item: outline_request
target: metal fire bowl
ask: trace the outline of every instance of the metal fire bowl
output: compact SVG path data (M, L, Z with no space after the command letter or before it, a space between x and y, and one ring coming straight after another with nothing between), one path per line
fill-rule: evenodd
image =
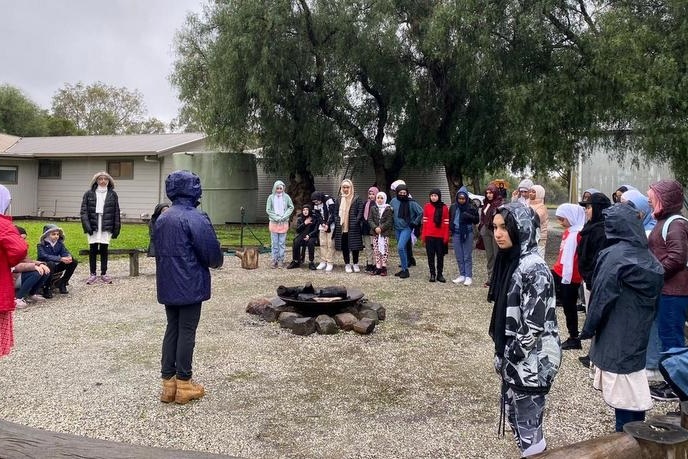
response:
M315 301L299 300L287 297L279 296L286 304L295 308L305 315L312 316L316 316L322 314L332 314L337 313L344 308L352 305L363 298L364 294L359 289L347 289L347 298L340 300L336 300L329 302L319 302Z

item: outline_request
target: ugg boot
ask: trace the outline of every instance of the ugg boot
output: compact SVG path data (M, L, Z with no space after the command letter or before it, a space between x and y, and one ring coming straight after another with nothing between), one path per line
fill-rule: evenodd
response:
M162 379L162 390L160 398L161 402L165 403L169 403L175 401L176 394L177 390L177 384L176 377L172 376L171 378L166 379Z
M181 404L185 404L192 400L200 399L204 396L205 392L204 387L190 379L191 380L176 380L176 390L175 403Z

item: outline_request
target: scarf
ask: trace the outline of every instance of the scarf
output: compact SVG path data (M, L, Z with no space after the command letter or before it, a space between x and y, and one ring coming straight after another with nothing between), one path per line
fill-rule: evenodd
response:
M470 206L468 194L462 191L458 191L456 197L457 207L457 211L456 213L459 220L457 228L460 239L462 243L466 241L468 236L472 231L472 224L468 223L461 223L461 214L467 211ZM465 197L465 201L463 204L459 203L458 199L460 195ZM489 210L489 203L488 208Z
M520 244L517 225L515 220L511 213L505 211L502 215L505 215L505 221L509 235L514 245L510 248L505 250L499 249L498 253L496 257L488 294L488 301L494 301L493 309L489 329L489 334L493 340L495 345L495 354L500 357L504 357L504 352L506 344L506 328L508 300L508 295L511 285L511 279L518 266L520 255Z
M369 216L369 210L372 204L375 204L375 200L379 192L378 188L373 186L369 188L368 192L370 195L370 192L374 192L375 198L371 200L369 197L367 201L364 208L364 220L367 221Z
M342 233L348 233L349 229L349 218L350 208L353 200L354 192L353 183L348 179L344 179L341 184L348 184L350 188L349 189L348 194L344 194L340 185L340 199L339 212L340 222L342 229Z
M433 217L433 221L436 227L437 228L441 228L442 224L443 216L444 204L441 199L441 191L437 188L433 188L430 192L430 194L437 194L438 198L437 202L430 201L432 205L433 205L435 209Z
M95 191L96 195L96 208L95 210L96 214L104 214L104 205L106 196L108 189L107 185L104 187L98 186Z
M408 191L405 185L399 185L396 190L397 194L397 198L400 204L397 217L400 219L405 221L407 225L410 224L411 219L410 214L410 210L409 199L408 195L402 196L398 195L400 191L404 190Z
M273 210L277 215L282 216L283 216L285 211L285 207L284 192L280 193L275 193L273 196Z
M578 233L582 228L585 221L585 213L582 207L576 204L566 203L559 206L556 211L556 216L566 218L571 226L565 230L562 236L563 242L561 261L563 269L562 272L562 284L570 284L574 269L574 264L578 240Z

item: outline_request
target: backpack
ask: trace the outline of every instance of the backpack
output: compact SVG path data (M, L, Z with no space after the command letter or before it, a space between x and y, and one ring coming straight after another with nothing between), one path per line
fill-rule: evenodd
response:
M664 241L666 242L666 239L670 223L674 221L674 220L681 219L688 222L688 218L684 217L680 214L676 214L671 216L665 221L663 225L661 234ZM688 266L688 262L687 261L686 266Z

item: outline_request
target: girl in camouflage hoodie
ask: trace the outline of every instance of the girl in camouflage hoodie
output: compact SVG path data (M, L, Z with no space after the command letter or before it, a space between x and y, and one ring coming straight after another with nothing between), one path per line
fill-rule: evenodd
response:
M536 227L534 210L519 203L511 203L499 208L493 220L495 241L499 247L487 300L495 302L489 330L495 344L495 368L502 380L502 409L500 423L507 417L523 457L543 452L546 447L542 426L546 394L550 389L561 362L561 353L555 309L554 284L550 269L537 252Z

